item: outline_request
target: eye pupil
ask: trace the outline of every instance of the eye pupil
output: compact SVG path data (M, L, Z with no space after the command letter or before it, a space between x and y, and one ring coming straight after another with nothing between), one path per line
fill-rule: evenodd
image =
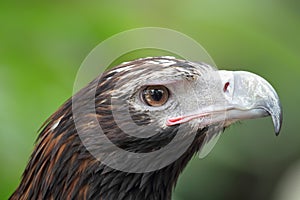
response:
M162 99L164 91L159 89L152 89L150 92L151 98L155 101L160 101Z
M169 97L169 93L168 89L164 86L158 85L154 85L156 86L148 86L143 90L142 94L142 98L143 100L147 105L156 107L161 106L166 103Z

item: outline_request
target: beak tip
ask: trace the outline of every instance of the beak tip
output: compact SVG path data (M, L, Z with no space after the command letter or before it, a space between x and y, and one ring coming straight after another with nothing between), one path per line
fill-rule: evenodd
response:
M280 130L278 129L279 130L275 129L275 135L278 136L279 136Z
M278 136L279 136L281 129L282 120L280 120L280 124L279 125L275 127L275 135Z
M280 107L280 112L278 116L279 117L276 117L272 116L274 124L275 134L277 136L278 136L281 130L283 118L281 105Z

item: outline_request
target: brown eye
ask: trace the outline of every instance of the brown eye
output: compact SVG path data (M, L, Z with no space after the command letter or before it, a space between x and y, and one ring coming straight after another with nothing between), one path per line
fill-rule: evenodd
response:
M142 93L142 97L145 103L146 103L150 106L152 106L156 107L164 105L167 101L169 97L169 92L167 88L161 85L157 85L153 86L148 86L144 89Z

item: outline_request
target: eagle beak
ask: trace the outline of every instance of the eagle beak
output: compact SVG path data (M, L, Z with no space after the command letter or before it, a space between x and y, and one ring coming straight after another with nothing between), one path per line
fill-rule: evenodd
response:
M282 108L277 94L273 87L266 80L259 76L255 74L249 72L241 71L219 71L219 75L222 81L223 89L227 104L226 109L226 121L233 121L271 116L273 123L276 135L278 135L280 131L282 123Z
M242 71L227 71L221 70L216 72L221 80L221 88L219 88L218 93L222 92L221 100L216 102L215 104L202 109L197 113L186 116L181 116L168 119L166 124L169 126L186 122L195 119L201 119L200 122L203 126L216 123L223 122L225 127L237 121L248 119L260 118L262 117L271 116L273 122L276 136L280 131L282 123L282 110L278 95L272 86L263 78L253 73Z

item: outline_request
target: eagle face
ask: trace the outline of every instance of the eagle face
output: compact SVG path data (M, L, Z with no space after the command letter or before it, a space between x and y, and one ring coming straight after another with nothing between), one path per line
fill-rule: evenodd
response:
M109 82L113 87L109 89L109 93L111 109L114 120L119 128L123 130L126 134L142 138L147 138L179 126L183 129L183 135L194 134L201 129L208 128L213 128L212 134L217 133L235 122L241 120L267 116L271 115L274 123L276 133L279 133L282 118L280 102L278 97L275 91L269 83L262 78L249 72L234 72L219 70L204 63L196 63L171 57L158 57L154 58L146 58L122 64L104 74L98 83Z

